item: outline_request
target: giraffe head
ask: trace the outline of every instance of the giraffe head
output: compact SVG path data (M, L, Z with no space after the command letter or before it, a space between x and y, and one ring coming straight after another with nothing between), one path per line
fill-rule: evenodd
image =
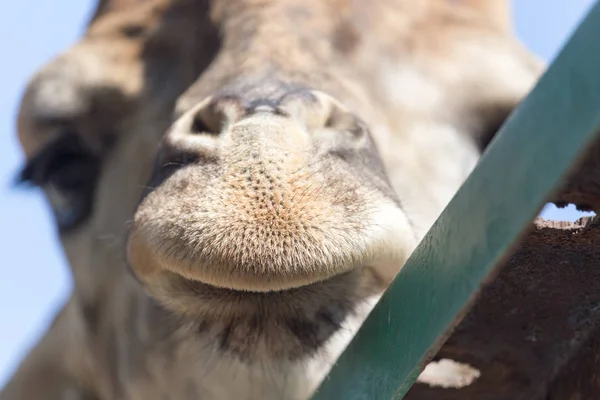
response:
M307 397L407 259L416 244L465 179L504 118L530 88L542 66L518 44L510 32L505 1L456 0L350 2L343 0L151 0L102 0L82 39L34 75L23 98L18 123L19 137L28 160L21 177L42 187L53 209L59 234L75 278L74 306L88 323L84 337L102 350L91 378L141 396L180 393L202 386L226 397L248 396L249 386L231 385L227 377L235 371L276 399L276 383L293 376L296 398ZM213 359L216 353L219 363L211 372L199 373L197 360ZM255 369L256 364L278 366L268 374Z

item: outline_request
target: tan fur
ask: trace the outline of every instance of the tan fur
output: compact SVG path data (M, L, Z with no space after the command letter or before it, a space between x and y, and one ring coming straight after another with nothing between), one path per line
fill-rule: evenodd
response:
M61 222L61 239L75 278L75 291L62 313L1 394L0 399L163 399L305 399L314 390L418 242L469 173L502 120L531 87L543 68L510 34L506 1L312 0L156 0L150 1L102 0L82 41L42 69L32 80L24 96L19 117L19 138L31 163L29 179L39 179ZM80 223L69 227L77 194L60 190L60 180L45 179L40 157L59 140L80 140L87 155L101 164L94 182L91 213L79 210Z

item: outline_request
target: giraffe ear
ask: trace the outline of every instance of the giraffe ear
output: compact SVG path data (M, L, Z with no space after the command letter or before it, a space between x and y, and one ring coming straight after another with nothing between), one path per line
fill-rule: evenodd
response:
M98 2L95 10L90 21L90 25L92 23L100 17L106 14L106 13L123 11L148 1L146 0L98 0Z
M444 0L447 2L459 6L463 6L481 14L488 20L502 29L506 31L512 31L511 4L511 0Z

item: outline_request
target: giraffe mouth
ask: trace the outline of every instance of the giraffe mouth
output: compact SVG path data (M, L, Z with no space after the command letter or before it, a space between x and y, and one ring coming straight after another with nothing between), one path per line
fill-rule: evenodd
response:
M320 282L365 266L371 266L377 270L389 281L404 262L409 251L399 239L406 236L406 226L395 221L402 221L402 214L397 211L395 204L383 204L375 215L369 214L369 220L345 230L338 227L304 223L290 224L282 229L274 223L250 224L244 214L240 215L234 209L220 212L228 218L208 218L199 223L190 223L190 219L177 219L181 223L164 226L164 219L138 223L131 234L128 243L129 259L138 276L157 271L168 271L191 281L195 281L217 288L248 292L267 292L288 290ZM192 232L188 230L191 224L195 227ZM263 222L269 219L263 214Z
M321 174L326 165L301 174L280 178L263 179L257 183L258 178L247 179L246 169L216 175L199 168L189 167L175 173L144 200L138 209L128 243L129 261L135 273L141 277L161 271L169 271L192 281L196 281L216 287L240 291L263 292L286 290L311 284L366 266L372 266L387 280L391 280L412 250L414 240L410 226L402 210L396 202L371 190L365 190L349 179L344 186L337 181L344 177ZM190 189L192 179L203 184ZM201 192L204 199L200 203L196 192ZM331 189L337 186L344 190Z
M356 143L347 135L348 146L366 146L363 156L354 148L342 149L338 142L327 142L338 132L311 132L299 122L286 117L261 112L227 126L214 144L208 137L190 139L186 134L186 146L198 146L197 153L210 154L188 164L171 174L144 198L137 210L128 243L129 264L140 278L166 270L187 279L220 288L250 292L270 292L287 290L321 282L364 266L375 268L387 281L396 274L415 244L412 229L381 168L375 168L379 159L367 136L359 136ZM180 138L176 132L169 137L175 144ZM368 162L359 157L372 157Z

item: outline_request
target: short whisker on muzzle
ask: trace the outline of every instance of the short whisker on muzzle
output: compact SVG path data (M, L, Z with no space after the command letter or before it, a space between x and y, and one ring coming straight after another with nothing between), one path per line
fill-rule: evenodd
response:
M304 177L304 175L300 174L300 172L309 169L311 170L311 174L313 174L317 172L322 172L319 170L315 170L312 168L316 165L321 164L324 162L322 160L316 159L308 163L301 166L296 170L290 173L290 176L296 176L296 178L290 181L290 183L294 183L298 180Z

